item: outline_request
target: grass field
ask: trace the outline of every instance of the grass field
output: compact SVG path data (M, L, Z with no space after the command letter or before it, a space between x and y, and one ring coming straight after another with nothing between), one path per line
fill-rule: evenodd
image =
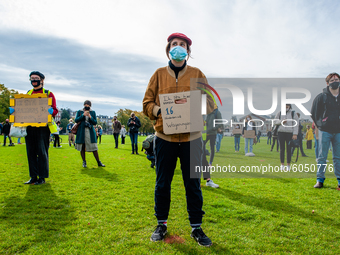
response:
M157 223L154 214L154 200L155 172L143 153L132 155L129 137L126 145L119 145L119 149L114 149L113 136L103 136L103 140L99 147L99 155L106 168L98 168L92 154L86 153L88 168L82 168L82 162L79 152L65 144L67 137L63 136L63 148L50 148L50 177L44 185L23 185L29 178L25 144L12 147L0 147L0 254L192 254L337 254L339 250L340 230L339 210L340 206L340 191L336 190L337 179L327 179L323 189L314 189L315 173L308 175L309 178L241 178L216 178L220 177L230 177L226 174L213 176L213 180L220 185L219 189L208 188L202 179L202 188L205 214L202 227L214 243L210 248L200 247L190 236L190 229L186 207L185 193L179 166L175 173L172 186L172 200L168 226L169 233L166 242L154 243L150 241L150 237ZM240 152L235 154L232 137L222 139L221 152L216 154L214 163L224 164L228 162L236 166L244 165L279 164L279 153L270 151L263 137L260 144L254 146L255 157L245 157L242 138ZM300 158L298 164L315 164L314 150L305 150L309 158ZM139 143L145 138L140 136Z

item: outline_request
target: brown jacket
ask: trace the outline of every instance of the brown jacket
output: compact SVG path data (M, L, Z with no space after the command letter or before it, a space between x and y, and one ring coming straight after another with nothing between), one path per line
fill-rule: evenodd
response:
M157 69L151 78L147 87L143 101L143 113L152 120L156 120L154 127L157 136L167 141L174 142L187 142L201 137L201 132L183 133L179 134L165 135L163 131L163 124L162 113L157 118L157 114L160 108L159 94L163 94L180 92L194 90L198 90L197 87L203 87L203 86L193 81L189 82L191 78L202 78L201 82L207 83L206 78L202 72L197 68L186 65L179 73L177 81L174 71L168 66ZM207 114L213 111L214 102L210 96L207 96Z
M116 121L117 122L113 121L113 133L120 133L121 128L121 124L118 120Z

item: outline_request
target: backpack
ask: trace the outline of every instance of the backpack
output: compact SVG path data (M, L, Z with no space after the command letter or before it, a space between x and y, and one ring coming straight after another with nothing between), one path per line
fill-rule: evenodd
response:
M156 135L152 134L148 136L147 136L145 140L142 143L142 152L144 148L145 151L146 149L147 154L153 154L153 141L155 136Z

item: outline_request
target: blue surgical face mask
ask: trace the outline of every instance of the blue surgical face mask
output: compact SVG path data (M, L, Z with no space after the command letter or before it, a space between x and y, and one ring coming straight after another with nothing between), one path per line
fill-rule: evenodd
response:
M182 48L184 47L178 46L176 46L172 48L169 53L170 53L171 59L176 60L174 61L180 62L184 60L188 54L187 53L186 49Z

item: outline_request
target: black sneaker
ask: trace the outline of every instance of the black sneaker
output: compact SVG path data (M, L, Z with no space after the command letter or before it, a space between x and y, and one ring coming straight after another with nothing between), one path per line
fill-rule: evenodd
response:
M167 226L163 224L158 224L156 228L151 237L150 240L154 242L159 241L165 240L164 239L164 238L167 233Z
M83 161L83 167L86 168L87 166L86 161Z
M37 182L34 183L34 185L40 185L45 183L45 178L39 178Z
M196 228L193 232L192 230L191 237L193 238L197 241L199 245L207 247L210 247L212 244L211 240L206 236L201 227L200 228Z

